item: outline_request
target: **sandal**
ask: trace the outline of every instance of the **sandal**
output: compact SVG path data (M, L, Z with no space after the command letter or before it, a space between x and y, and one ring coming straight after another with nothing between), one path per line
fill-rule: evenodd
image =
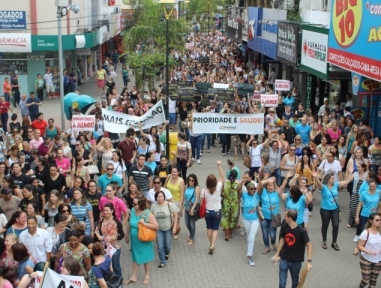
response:
M213 248L211 247L210 246L209 255L213 255L214 250L214 246Z
M331 247L337 251L339 251L340 250L338 245L336 244L338 243L333 243L332 242Z
M270 248L266 248L262 253L262 254L266 254L270 252Z
M359 250L356 248L354 248L353 254L356 255L360 254L359 253Z
M346 225L347 228L351 228L353 226L349 224Z
M133 284L137 282L137 280L134 280L130 279L126 281L125 280L124 285L126 285Z
M189 239L187 242L187 245L190 246L194 243L194 240Z
M326 241L323 241L322 243L322 247L323 249L327 249L327 246Z
M229 241L229 237L227 236L225 236L224 239L225 241Z
M149 278L144 278L143 282L141 283L144 285L145 285L149 284L150 280Z
M275 251L277 251L277 247L278 248L276 244L273 244L272 247L273 247Z

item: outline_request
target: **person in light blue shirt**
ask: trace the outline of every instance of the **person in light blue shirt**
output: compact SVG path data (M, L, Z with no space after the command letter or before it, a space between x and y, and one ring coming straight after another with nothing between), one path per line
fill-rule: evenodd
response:
M154 160L155 156L153 152L148 152L146 155L146 160L145 165L149 167L152 171L152 173L154 173L157 166L156 162L154 162Z
M295 100L293 96L292 96L290 92L287 96L287 97L284 98L283 103L286 106L290 106L292 111L293 112L295 108Z
M116 181L118 183L118 187L124 187L123 186L123 185L120 177L115 174L113 174L114 172L114 167L112 163L108 163L106 167L106 173L100 176L98 180L98 191L102 196L105 195L106 191L105 192L107 185L109 185L112 181ZM119 188L118 192L122 192L121 189L122 188Z
M333 237L331 247L338 251L339 247L337 244L337 239L339 227L339 213L340 211L338 201L338 192L340 188L348 184L350 177L343 181L335 181L335 176L333 173L329 172L325 175L322 182L320 180L317 176L317 172L312 172L312 176L313 176L319 189L321 189L321 193L322 199L320 212L322 221L322 229L321 229L323 241L322 246L323 249L327 249L327 232L330 221L332 221L332 233Z
M295 130L297 134L301 136L303 145L308 145L310 141L310 137L311 125L310 127L307 123L307 118L305 117L302 118L302 123L297 125L296 124Z

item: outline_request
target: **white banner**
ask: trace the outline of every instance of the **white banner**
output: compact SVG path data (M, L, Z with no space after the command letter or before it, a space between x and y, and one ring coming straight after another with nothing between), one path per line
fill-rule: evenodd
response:
M275 81L275 91L290 91L290 81L286 80L282 80L278 79L276 80Z
M82 276L77 276L65 275L59 274L52 270L48 268L46 271L45 277L43 283L42 287L41 284L42 280L43 272L41 271L36 271L39 275L35 282L35 288L39 288L41 286L41 288L50 288L67 287L80 288L84 288L84 277Z
M130 115L105 109L102 109L102 113L104 121L104 125L105 131L116 133L125 133L128 128L134 128L137 132L139 129L138 123L142 123L142 129L145 129L162 124L166 121L164 109L162 101L160 101L156 104L141 117L135 116Z
M264 113L252 114L236 114L214 113L193 113L192 125L193 133L208 133L231 134L263 134L264 128Z
M218 89L227 89L229 88L229 84L219 83L213 83L213 88Z
M73 115L72 118L72 130L75 131L94 131L95 129L95 116L93 115Z
M276 94L261 94L261 105L264 107L277 107L278 105L278 97L280 97Z

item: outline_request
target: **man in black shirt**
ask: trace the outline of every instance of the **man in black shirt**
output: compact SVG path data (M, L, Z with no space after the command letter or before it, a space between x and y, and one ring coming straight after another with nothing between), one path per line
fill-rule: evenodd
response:
M90 180L88 183L88 191L85 192L85 196L87 201L92 205L93 214L94 222L94 227L96 227L99 221L100 210L99 209L99 201L101 196L97 189L97 185L95 180Z
M11 81L12 90L13 96L13 105L15 109L19 103L21 99L20 98L20 86L18 80L18 75L16 74L14 74L14 76Z
M291 127L289 124L289 120L287 119L283 119L282 122L283 127L279 129L279 134L284 133L286 138L285 140L290 144L294 143L294 138L297 134L296 133L295 128Z
M286 224L281 226L279 246L276 253L272 260L274 262L280 262L279 267L279 288L286 288L288 269L290 271L292 282L292 288L297 288L299 281L299 274L302 263L304 260L305 247L307 247L308 258L307 271L309 271L312 267L312 245L310 241L306 230L300 226L298 226L296 222L297 216L297 212L294 210L287 210L284 219Z
M25 184L29 184L30 182L30 178L26 175L22 173L20 163L16 162L13 162L11 166L11 177L14 182L15 186L19 189L23 189Z

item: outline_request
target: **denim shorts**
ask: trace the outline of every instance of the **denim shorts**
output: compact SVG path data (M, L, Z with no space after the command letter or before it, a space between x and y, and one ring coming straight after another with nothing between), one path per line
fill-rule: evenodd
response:
M219 230L219 226L221 219L221 210L216 211L212 210L206 210L205 218L207 227L207 229L216 230L218 231Z
M169 124L176 124L176 113L169 113Z

